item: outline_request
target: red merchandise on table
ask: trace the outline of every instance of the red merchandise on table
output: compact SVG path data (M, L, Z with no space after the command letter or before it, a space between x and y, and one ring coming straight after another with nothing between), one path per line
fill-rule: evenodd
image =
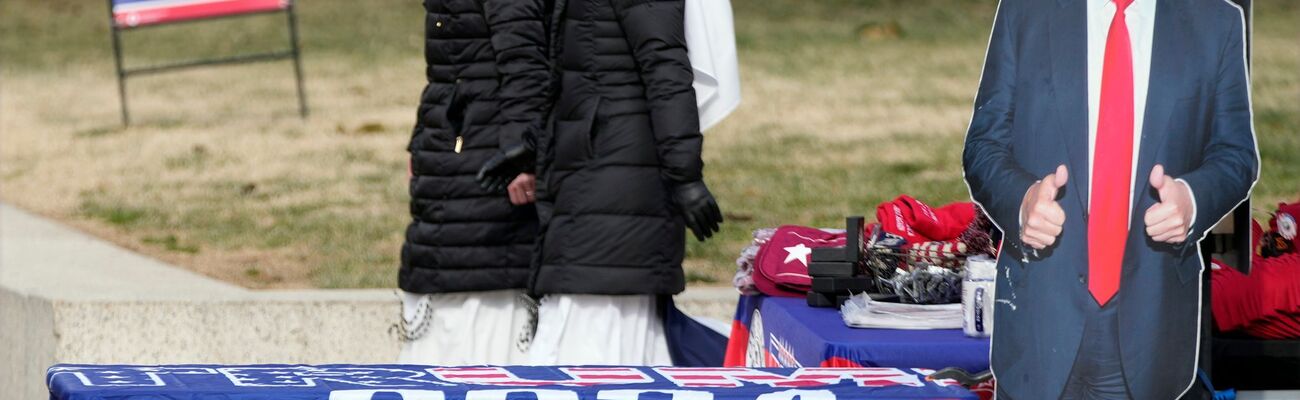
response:
M1216 325L1222 331L1240 330L1252 336L1270 339L1289 339L1300 338L1300 254L1289 254L1277 257L1267 258L1258 257L1253 260L1251 275L1246 275L1215 260L1216 268L1212 272L1212 304Z
M951 268L959 268L963 263L966 256L978 254L995 254L992 236L993 226L973 202L957 202L934 208L908 195L901 195L894 200L878 205L876 216L882 232L904 239L901 246L893 247L894 251L905 252L913 257L910 261ZM900 263L899 268L909 269L909 263Z
M952 203L936 209L908 195L901 195L895 200L883 203L877 207L877 220L885 231L902 237L909 243L916 243L932 241L947 241L957 239L970 225L977 213L974 203L966 202Z
M844 247L846 240L845 232L830 232L821 229L799 226L787 225L779 227L769 240L759 248L755 261L755 270L753 274L753 281L758 290L767 295L793 297L805 297L811 286L811 278L808 273L808 265L813 248L828 247Z
M1219 260L1214 260L1211 273L1212 309L1216 326L1220 331L1239 331L1255 337L1270 339L1300 339L1300 253L1294 253L1296 241L1296 222L1293 216L1300 215L1300 203L1287 204L1283 203L1269 222L1270 230L1264 231L1258 223L1252 223L1252 245L1256 251L1252 254L1250 275L1243 273Z

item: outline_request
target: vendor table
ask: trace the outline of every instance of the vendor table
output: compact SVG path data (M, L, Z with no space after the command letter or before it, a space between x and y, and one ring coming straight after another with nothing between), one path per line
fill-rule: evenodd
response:
M938 369L957 366L973 373L989 369L989 339L966 338L960 329L928 330L859 329L845 326L837 309L808 307L804 298L757 296L740 296L726 357L726 366L775 367L885 367Z
M950 381L927 382L924 377L930 370L885 368L831 369L822 368L784 369L648 367L438 367L407 365L265 365L231 366L207 365L147 366L59 364L46 372L52 400L452 400L705 400L777 400L798 398L802 400L865 399L977 399L972 393Z

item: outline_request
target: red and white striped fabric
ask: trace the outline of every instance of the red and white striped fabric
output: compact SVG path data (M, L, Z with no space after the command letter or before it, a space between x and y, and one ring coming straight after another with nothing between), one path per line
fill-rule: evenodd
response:
M114 0L112 8L114 24L119 27L128 28L165 23L278 10L284 9L290 6L292 0Z
M565 380L535 380L522 378L502 367L443 367L430 370L435 377L444 381L465 384L519 386L586 386L653 383L654 379L636 368L628 367L564 367L558 369L569 376Z
M804 387L817 386L838 382L842 379L852 379L861 387L886 387L899 386L920 387L925 385L916 375L893 368L803 368L787 375L746 368L676 368L662 367L655 370L663 376L681 387L741 387L746 382L766 384L775 387ZM935 382L942 386L954 384L954 382Z

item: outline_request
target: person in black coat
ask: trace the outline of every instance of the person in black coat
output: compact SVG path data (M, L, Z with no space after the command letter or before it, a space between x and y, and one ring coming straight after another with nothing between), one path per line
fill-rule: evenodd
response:
M551 47L556 93L551 128L536 140L540 157L539 206L543 229L529 290L544 296L532 363L605 363L626 364L661 363L662 328L656 317L654 297L678 294L686 288L682 267L687 226L702 241L716 231L723 217L703 181L702 142L692 72L685 43L683 0L557 0ZM485 164L481 177L498 185L517 170L501 166L513 158L508 153ZM640 336L643 328L650 336Z
M425 0L427 84L423 91L416 122L408 149L411 154L411 221L402 250L399 286L406 293L403 335L406 341L401 361L451 365L519 362L513 342L530 319L520 299L527 284L538 223L534 206L533 169L518 169L508 185L483 189L475 180L475 173L484 162L504 149L532 147L530 142L543 129L550 86L546 28L549 11L546 0Z

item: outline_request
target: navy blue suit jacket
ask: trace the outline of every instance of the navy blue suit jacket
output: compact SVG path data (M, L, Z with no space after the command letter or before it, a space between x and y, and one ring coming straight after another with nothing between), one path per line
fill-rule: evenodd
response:
M1056 399L1067 381L1081 340L1085 314L1099 307L1087 290L1087 271L1088 131L1086 0L1002 0L996 16L963 157L965 176L972 196L1005 234L999 263L991 366L1000 386L1014 399ZM1117 303L1123 371L1134 399L1172 399L1182 394L1194 381L1198 348L1201 262L1195 242L1246 197L1257 176L1258 160L1251 119L1242 11L1222 0L1157 0L1148 96L1138 158L1134 202ZM1020 205L1029 186L1064 163L1071 176L1058 201L1067 215L1057 244L1029 258L1018 238ZM1187 245L1155 243L1145 232L1144 211L1160 200L1147 179L1154 165L1162 163L1168 175L1185 180L1192 189L1198 210Z

